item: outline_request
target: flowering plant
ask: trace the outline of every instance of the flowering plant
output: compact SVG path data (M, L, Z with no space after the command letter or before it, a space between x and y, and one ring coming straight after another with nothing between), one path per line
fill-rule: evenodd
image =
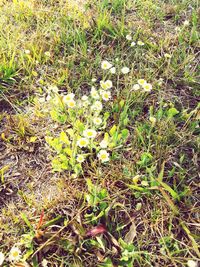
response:
M112 150L118 146L126 140L129 134L128 129L123 129L119 126L108 123L108 118L112 116L106 109L105 103L111 100L112 96L111 90L113 86L113 82L111 80L103 78L97 86L92 86L88 95L83 95L78 99L73 92L65 95L59 93L55 90L51 91L50 104L50 112L52 119L61 124L62 124L62 130L58 133L56 137L46 136L46 142L56 151L57 155L52 160L52 164L54 171L60 171L67 170L72 171L77 175L83 172L83 164L89 160L87 159L97 160L102 163L107 163L110 159L112 155ZM107 72L114 66L107 61L102 61L101 66L102 70Z

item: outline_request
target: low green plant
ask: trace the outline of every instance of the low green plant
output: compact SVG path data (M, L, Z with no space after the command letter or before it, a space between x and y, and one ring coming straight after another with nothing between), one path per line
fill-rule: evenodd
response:
M53 169L60 172L66 170L72 171L77 175L83 172L83 164L87 162L94 166L97 166L97 159L102 163L108 162L112 157L113 151L121 147L121 146L127 139L129 135L129 131L125 127L128 121L127 114L127 106L121 102L121 106L124 110L119 117L118 125L112 123L113 119L112 114L109 110L109 106L113 107L111 100L112 96L111 89L113 85L112 81L108 79L110 75L106 70L103 74L103 78L99 84L94 80L89 94L77 99L74 93L70 93L66 95L59 93L57 87L53 87L49 94L49 101L47 106L52 119L58 123L59 123L61 131L57 132L54 136L50 135L46 136L47 143L56 151L57 155L53 158L52 163ZM113 65L106 61L102 61L102 69L110 69ZM108 107L103 103L106 103L110 101ZM99 89L96 88L98 85Z

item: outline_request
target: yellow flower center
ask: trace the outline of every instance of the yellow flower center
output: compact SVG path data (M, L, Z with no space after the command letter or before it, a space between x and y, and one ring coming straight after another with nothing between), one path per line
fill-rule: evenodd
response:
M81 145L85 145L86 143L86 141L85 140L81 140L80 143Z
M69 106L72 107L76 106L75 105L74 102L69 102Z
M14 258L19 256L19 253L16 251L15 250L12 254L12 255Z

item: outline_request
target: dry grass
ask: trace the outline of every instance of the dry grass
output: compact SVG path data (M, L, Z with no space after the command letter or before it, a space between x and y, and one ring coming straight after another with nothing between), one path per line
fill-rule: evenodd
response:
M124 266L186 266L188 260L199 261L199 156L199 118L198 63L199 57L198 22L198 3L194 1L153 1L149 0L131 1L97 1L93 2L73 1L20 1L0 1L0 126L1 137L0 142L0 251L7 255L13 245L24 239L20 246L28 266L41 266L44 257L48 262L48 266L103 266L107 267ZM114 62L115 58L119 58L119 64L131 67L131 74L125 78L119 75L118 82L114 80L113 101L109 102L106 109L111 115L108 121L108 125L124 123L130 132L128 139L113 155L113 159L107 165L99 165L97 160L87 161L83 164L84 173L74 178L71 172L65 171L60 173L52 171L51 159L54 154L44 139L50 133L55 136L68 126L53 122L44 105L35 100L41 95L47 98L47 89L49 85L56 84L62 93L73 92L79 97L90 90L92 78L102 79L102 74L98 67L104 58ZM141 77L153 83L152 93L143 95L139 92L129 92L130 86ZM131 47L125 36L131 32L135 41L141 40L145 43L144 47ZM96 231L103 227L103 234L91 236L90 230ZM149 119L150 114L156 118L156 125L152 128ZM174 107L178 113L170 117L169 112ZM118 105L123 100L127 104L120 110ZM122 114L126 119L126 123L122 122ZM188 20L190 25L183 25ZM172 57L167 58L166 53Z

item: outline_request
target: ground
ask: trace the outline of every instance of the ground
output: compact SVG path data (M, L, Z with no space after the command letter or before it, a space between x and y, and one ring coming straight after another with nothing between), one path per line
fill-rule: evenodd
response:
M197 266L200 258L199 245L199 132L200 109L199 102L199 25L200 11L198 1L192 0L150 0L54 1L20 0L6 1L0 0L0 180L0 250L6 258L1 266L89 266L93 267L140 266ZM75 163L74 153L81 148L69 149L68 142L83 135L92 118L87 108L83 107L82 95L89 95L92 85L100 92L100 80L112 80L109 102L103 100L103 110L99 113L103 120L103 126L95 128L97 132L96 142L91 141L91 147L82 149L85 159L83 163ZM109 139L107 149L110 161L102 162L99 153L99 143L103 137L106 132ZM76 105L75 109L65 107L64 96L73 92ZM144 90L142 85L137 91L134 86L141 79L147 81L150 90ZM102 61L108 61L116 69L116 73L110 73L111 66L106 70L102 69ZM11 251L12 247L20 249L20 257L11 260ZM127 74L121 69L127 67Z

